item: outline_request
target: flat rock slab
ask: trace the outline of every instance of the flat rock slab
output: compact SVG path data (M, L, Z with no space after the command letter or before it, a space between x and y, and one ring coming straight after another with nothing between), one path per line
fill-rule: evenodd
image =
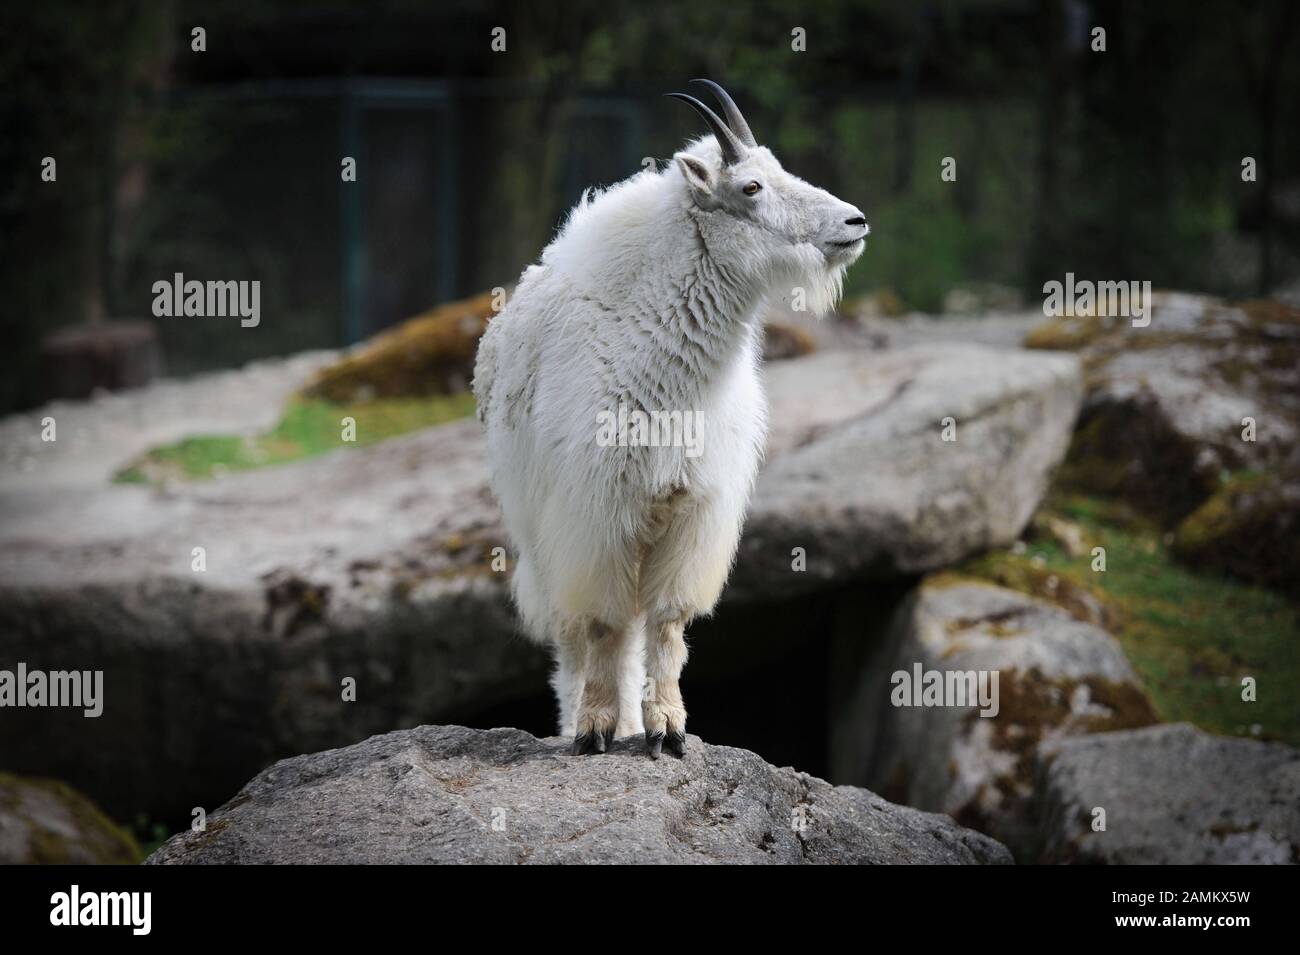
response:
M149 858L150 864L359 863L1008 863L1010 853L994 840L956 825L948 818L890 804L864 789L832 786L806 774L770 766L755 754L689 737L686 758L647 759L641 740L621 740L609 754L584 757L569 756L567 740L540 740L514 729L476 730L453 726L425 726L379 736L349 747L285 760L263 771L208 820L206 831L177 834Z
M1118 864L1295 864L1300 862L1300 750L1284 744L1215 736L1183 723L1043 742L1037 754L1043 861ZM1094 809L1105 809L1105 831L1093 831Z
M772 424L768 462L761 474L728 592L731 597L782 597L854 579L881 579L938 570L984 549L1011 544L1026 526L1067 448L1082 398L1081 370L1072 356L996 350L974 345L949 344L875 353L845 351L817 354L771 367L768 377ZM800 548L807 569L792 573L793 549Z
M283 466L159 488L109 484L106 477L142 449L125 439L120 461L107 456L100 438L90 467L76 438L93 430L69 408L62 411L58 443L40 448L36 466L0 471L0 666L104 671L105 713L95 720L67 710L16 710L0 723L0 750L17 771L69 779L112 811L172 813L219 801L273 759L348 743L397 727L449 719L540 691L548 663L540 650L517 637L508 597L508 566L493 557L507 543L487 481L483 442L476 422L464 421ZM760 480L727 600L775 600L857 581L930 570L1017 538L1065 450L1083 388L1075 356L950 345L893 351L825 353L778 363L767 372L773 423L769 460ZM293 375L277 367L263 394L279 394ZM39 411L0 431L39 427ZM166 405L188 406L183 393L156 393ZM943 418L955 420L956 441L942 441ZM323 359L314 358L292 371L303 380ZM180 426L169 407L159 407L170 434ZM356 702L341 699L347 679L355 680ZM206 570L194 571L194 548L202 546ZM148 410L133 403L127 421Z
M767 462L759 480L729 597L774 596L864 577L888 577L936 569L988 546L1008 544L1020 534L1062 456L1082 397L1081 371L1076 357L951 344L886 352L832 351L774 364L766 371L772 422ZM113 472L145 448L132 421L152 419L142 398L135 396L115 409L64 409L58 443L39 442L41 412L0 423L0 433L27 450L0 471L0 569L6 582L71 588L168 576L207 586L257 586L268 571L283 570L337 584L350 578L355 564L373 578L376 562L390 568L411 563L405 548L433 537L447 539L452 552L467 538L481 544L504 544L498 512L487 487L483 444L476 423L464 421L296 463L159 489L106 483ZM197 431L252 431L273 421L293 379L280 369L256 402L257 425L235 429L228 414L193 418ZM219 407L226 391L255 390L256 375L241 372L194 382L205 407ZM170 441L184 433L174 407L187 405L183 385L156 386L160 430ZM808 571L793 571L785 537L807 550ZM84 440L98 455L89 474L61 461L78 462ZM191 548L207 546L206 576L191 573ZM315 355L293 366L300 379L325 359ZM106 434L121 450L113 456L92 439ZM453 559L431 568L445 576L459 567ZM944 419L952 418L954 441L943 440Z

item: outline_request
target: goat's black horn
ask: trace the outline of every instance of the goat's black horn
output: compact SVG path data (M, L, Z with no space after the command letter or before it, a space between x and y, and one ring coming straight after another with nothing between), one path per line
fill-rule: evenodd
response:
M725 165L730 165L740 160L744 147L737 137L721 118L706 105L694 97L681 93L670 93L665 95L685 102L697 111L704 119L717 139Z
M753 147L758 146L755 138L738 106L722 86L711 80L703 78L698 78L690 81L708 86L712 91L722 107L728 126L745 146Z

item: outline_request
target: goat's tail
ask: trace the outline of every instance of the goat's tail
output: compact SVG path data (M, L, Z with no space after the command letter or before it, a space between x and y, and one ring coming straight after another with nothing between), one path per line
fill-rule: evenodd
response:
M550 631L552 624L551 615L533 563L526 554L520 552L511 582L512 595L520 616L525 634L535 642L546 644L555 642Z

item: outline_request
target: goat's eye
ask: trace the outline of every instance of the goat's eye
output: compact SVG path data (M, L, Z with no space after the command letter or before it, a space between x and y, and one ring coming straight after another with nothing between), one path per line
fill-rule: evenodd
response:
M760 183L756 181L751 181L743 187L743 193L748 196L755 196L762 188Z

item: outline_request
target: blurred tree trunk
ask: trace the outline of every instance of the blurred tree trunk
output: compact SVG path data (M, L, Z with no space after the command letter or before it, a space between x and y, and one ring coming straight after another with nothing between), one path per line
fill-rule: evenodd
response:
M906 9L901 26L905 44L901 54L895 109L895 158L892 187L896 196L910 191L915 163L916 125L916 105L920 70L926 50L929 34L925 8L916 3Z
M43 340L59 328L90 322L100 328L110 313L111 245L117 127L140 61L154 56L162 38L155 28L165 23L170 3L87 4L72 11L61 4L6 4L0 7L0 32L9 42L0 63L0 189L0 287L6 291L0 331L15 365L0 375L0 410L29 406L47 396L50 377L36 360L17 361L17 356L36 356ZM46 155L55 161L57 178L49 183L42 178L42 163Z
M506 3L501 25L506 29L507 53L500 53L514 88L499 90L484 99L483 106L490 114L487 128L497 160L495 173L484 179L493 186L493 194L485 205L479 231L485 238L480 258L486 263L484 274L493 282L512 281L524 264L534 260L549 238L562 210L561 175L575 96L581 86L583 57L595 12L588 8L555 10L523 0Z
M138 217L148 193L158 109L164 92L171 83L176 54L174 6L168 2L149 5L135 30L137 36L136 51L127 61L125 74L114 98L112 113L118 118L112 129L109 146L111 165L105 178L104 219L101 230L100 258L105 301L110 315L122 315L121 272L136 229Z
M895 106L895 147L892 189L895 195L902 195L910 189L915 158L915 103L919 53L913 49L904 52L900 71L897 96Z
M1275 280L1276 202L1277 132L1281 81L1286 60L1286 51L1294 32L1297 18L1297 4L1284 0L1279 4L1271 4L1261 12L1263 39L1252 37L1244 11L1234 18L1234 36L1245 85L1254 117L1260 128L1260 155L1256 164L1260 196L1260 258L1257 290L1262 296L1271 293ZM1253 50L1256 46L1261 50L1258 56Z
M1058 242L1057 225L1060 212L1061 155L1068 95L1067 51L1065 40L1065 20L1061 0L1042 0L1038 7L1038 29L1041 39L1045 78L1041 86L1038 109L1038 143L1035 172L1037 187L1028 262L1029 291L1037 293L1046 276L1054 275L1058 270Z

